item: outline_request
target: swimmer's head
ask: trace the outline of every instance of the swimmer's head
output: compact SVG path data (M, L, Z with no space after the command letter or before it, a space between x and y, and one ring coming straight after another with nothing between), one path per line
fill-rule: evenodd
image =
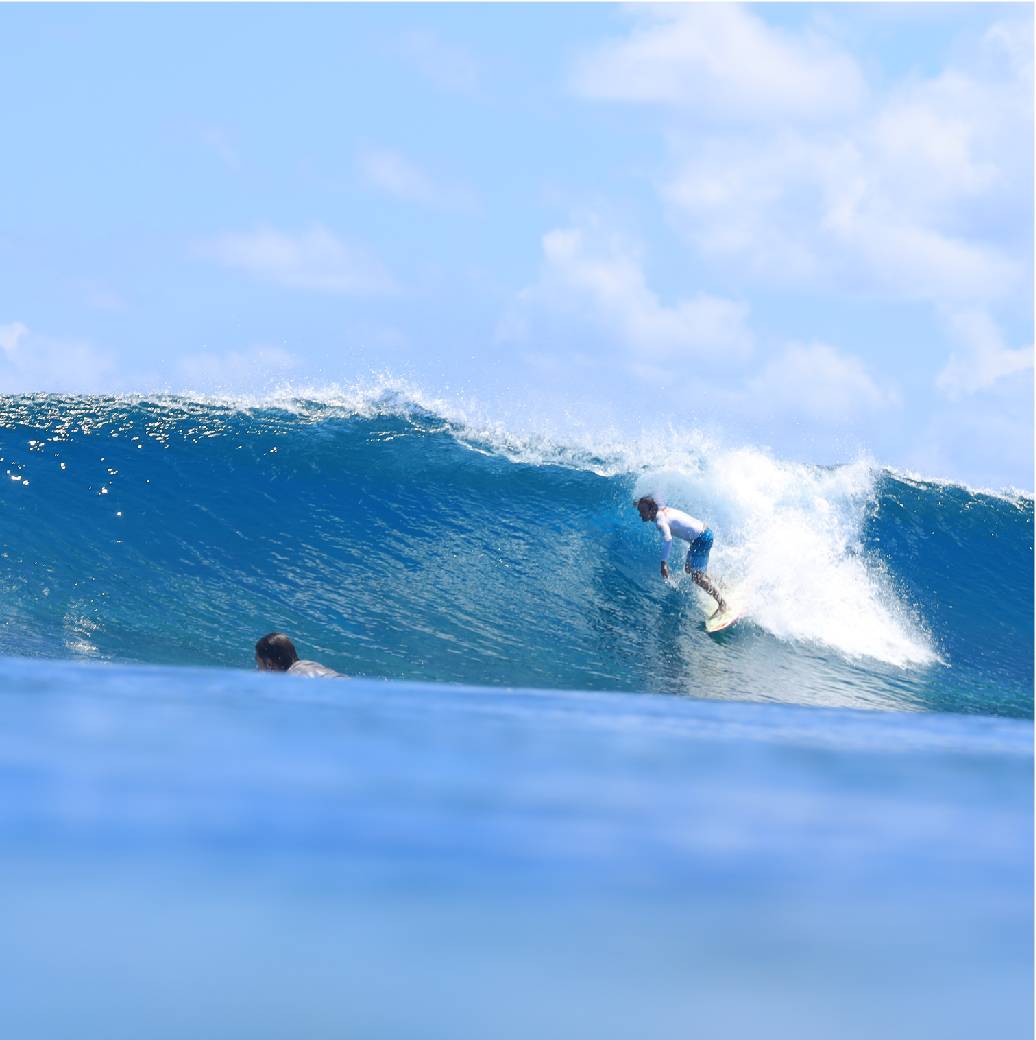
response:
M641 517L642 521L647 522L654 521L657 515L659 506L655 499L650 496L643 496L635 504Z
M256 665L259 670L286 671L299 659L293 643L286 634L278 632L273 632L264 636L256 643L255 650Z

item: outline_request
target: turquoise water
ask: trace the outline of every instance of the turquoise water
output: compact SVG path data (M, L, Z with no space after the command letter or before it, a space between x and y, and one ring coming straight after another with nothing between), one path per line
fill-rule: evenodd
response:
M871 466L809 467L754 449L518 437L394 398L242 408L196 402L39 398L4 398L0 412L0 873L7 899L0 1018L9 1036L434 1037L616 1036L1031 1036L1032 1027L1032 498L924 481ZM630 502L650 489L708 519L717 535L711 570L746 600L750 619L716 640L702 632L704 607L685 581L668 588L657 577L657 542ZM251 670L254 638L276 626L290 632L304 653L355 676L347 683L300 680Z

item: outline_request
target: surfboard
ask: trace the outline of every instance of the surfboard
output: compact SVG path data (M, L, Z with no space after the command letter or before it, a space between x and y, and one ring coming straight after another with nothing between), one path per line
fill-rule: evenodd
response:
M726 609L722 611L718 611L708 618L705 623L705 628L708 633L713 634L727 629L739 620L742 616L742 610L735 604L728 602Z

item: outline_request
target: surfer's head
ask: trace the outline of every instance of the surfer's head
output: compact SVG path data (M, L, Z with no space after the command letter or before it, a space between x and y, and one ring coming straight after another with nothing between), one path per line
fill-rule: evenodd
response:
M654 498L650 496L643 496L635 504L641 517L642 521L647 522L654 521L657 515L658 509L658 504Z
M255 647L255 655L257 668L261 670L286 671L299 659L293 643L286 634L278 632L272 632L259 639Z

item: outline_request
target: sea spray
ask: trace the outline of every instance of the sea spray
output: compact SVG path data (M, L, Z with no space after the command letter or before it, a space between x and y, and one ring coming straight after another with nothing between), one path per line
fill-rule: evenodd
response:
M850 657L870 657L896 666L927 665L938 659L909 604L902 601L883 562L863 552L863 535L868 513L876 500L877 469L867 461L839 467L819 467L781 461L758 449L726 449L714 444L700 448L682 464L659 470L649 468L636 479L636 494L654 493L663 500L696 513L713 527L717 540L711 564L755 622L780 639L824 644Z

